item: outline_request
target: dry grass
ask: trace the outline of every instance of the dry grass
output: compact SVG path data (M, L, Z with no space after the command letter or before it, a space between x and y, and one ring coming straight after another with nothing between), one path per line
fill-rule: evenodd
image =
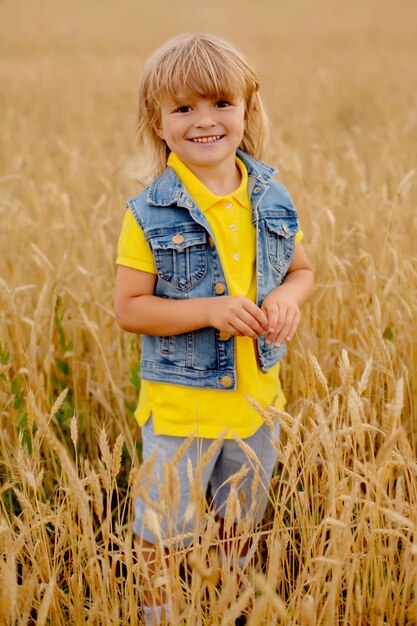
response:
M289 402L288 413L267 412L265 419L279 419L283 433L267 514L261 527L254 530L244 518L239 522L243 537L252 536L252 559L238 580L236 567L218 557L221 544L213 512L206 511L207 531L166 563L160 552L157 584L168 589L174 623L230 625L241 611L248 613L248 624L334 625L417 625L417 435L416 238L417 160L416 9L412 0L354 2L249 0L203 3L193 1L140 3L132 0L59 3L4 0L0 5L0 144L0 401L1 405L0 476L0 624L137 624L141 598L131 536L132 500L149 468L140 465L140 435L131 413L139 384L135 374L139 348L136 340L117 329L112 309L115 246L125 200L138 190L126 173L132 168L135 87L143 59L168 36L187 30L215 32L236 42L258 66L274 131L273 159L300 210L306 246L316 268L318 289L282 369ZM147 519L157 532L160 511L151 509ZM199 488L195 483L196 504L187 514L198 515ZM228 521L240 507L232 496ZM175 488L166 496L175 507Z

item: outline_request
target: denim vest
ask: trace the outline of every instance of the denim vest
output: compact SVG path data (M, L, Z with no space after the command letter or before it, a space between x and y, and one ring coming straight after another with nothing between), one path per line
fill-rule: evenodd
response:
M156 296L173 299L184 299L230 295L212 230L208 221L172 169L168 167L162 175L157 178L142 192L127 203L151 248L157 269ZM141 375L144 380L187 386L224 390L236 390L235 338L212 327L172 336L142 335ZM261 306L265 296L284 281L293 255L298 224L297 213L285 187L271 178L277 171L239 150L237 154L247 167L249 190L252 208L252 220L256 228L256 245L257 305ZM278 348L265 344L265 337L257 337L257 343L260 367L264 373L286 354L285 342Z

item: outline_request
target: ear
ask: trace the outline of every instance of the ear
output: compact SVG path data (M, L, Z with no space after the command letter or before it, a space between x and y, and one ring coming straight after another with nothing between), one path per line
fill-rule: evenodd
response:
M154 125L154 130L157 134L162 140L165 140L164 132L163 131L160 120L158 120Z

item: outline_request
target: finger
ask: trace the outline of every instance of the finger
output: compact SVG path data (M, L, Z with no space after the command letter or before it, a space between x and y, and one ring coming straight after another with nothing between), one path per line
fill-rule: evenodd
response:
M270 339L271 343L276 343L285 326L288 322L288 318L289 312L288 307L283 304L277 304L277 317L276 322L274 328L270 334ZM287 329L289 331L289 325Z
M270 332L268 336L270 343L276 343L284 327L287 322L288 312L287 308L282 305L280 306L278 305L276 322L274 328ZM288 329L289 331L289 326Z
M240 320L250 327L255 335L252 336L257 336L264 333L264 328L259 322L257 317L254 317L251 312L244 308L242 308L237 314Z
M241 335L247 336L252 338L256 338L258 333L248 324L241 319L239 318L235 318L237 319L233 321L233 326L238 330Z
M295 313L291 327L286 337L286 340L289 341L292 339L296 332L301 318L301 314L299 311Z
M251 315L258 323L261 329L260 333L268 329L268 318L265 312L259 307L254 303L248 300L244 305L244 309L251 314Z
M296 312L287 311L287 314L284 322L280 330L277 334L275 341L275 345L278 347L283 343L289 334L290 330L292 327L296 313Z
M221 329L222 331L227 333L233 336L244 336L233 324L229 323L226 323Z
M276 335L276 329L278 321L279 315L279 310L277 305L267 311L268 319L268 330L265 339L266 343L269 344L273 343Z

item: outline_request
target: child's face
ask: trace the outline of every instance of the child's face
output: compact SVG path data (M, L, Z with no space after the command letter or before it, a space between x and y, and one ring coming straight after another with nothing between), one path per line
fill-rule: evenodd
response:
M164 139L170 149L193 171L201 167L225 168L235 166L235 153L243 138L245 121L245 105L243 99L238 99L233 102L223 100L207 98L193 94L179 98L176 102L167 99L162 102L161 107L160 125L156 132Z

